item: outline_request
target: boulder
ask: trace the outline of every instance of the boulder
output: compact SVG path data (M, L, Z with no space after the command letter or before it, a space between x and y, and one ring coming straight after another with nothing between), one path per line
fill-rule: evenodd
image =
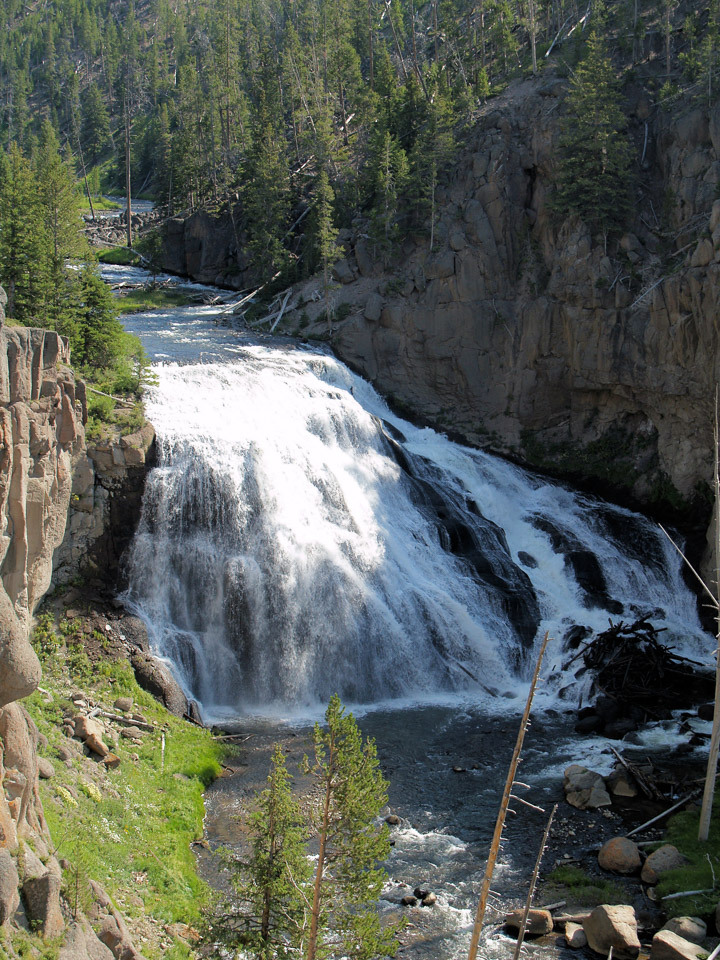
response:
M416 897L412 895L407 895L402 897L401 901L401 905L406 906L416 906L418 901Z
M652 941L650 956L651 960L697 960L701 956L707 955L707 950L695 943L690 941L667 929L663 929L656 933Z
M587 946L587 937L582 926L576 923L568 922L565 928L565 938L567 946L573 949L581 949Z
M71 922L68 928L58 956L58 960L115 960L112 952L100 941L87 923L81 924L77 922Z
M60 935L65 927L60 905L60 895L61 881L59 877L47 871L44 875L26 880L22 887L22 893L25 904L27 915L32 925L40 929L43 937L48 938L53 938Z
M55 769L51 761L48 758L38 757L38 773L40 778L47 780L52 778L55 774Z
M13 916L19 904L19 896L18 892L19 878L15 861L7 849L0 849L0 927L6 924Z
M437 901L437 895L433 892L429 892L421 899L422 906L427 907L431 907L435 905Z
M73 718L74 728L74 736L79 739L85 741L91 736L96 736L102 739L104 732L104 727L102 723L95 719L84 715L78 715Z
M175 715L180 717L184 716L188 708L187 698L167 666L143 651L133 651L131 655L131 662L138 682L140 686L162 702L167 709Z
M133 699L130 697L119 697L114 703L114 708L119 711L127 713L131 711L133 707Z
M578 809L592 809L611 805L612 801L605 787L604 781L601 775L581 765L574 764L565 769L564 780L564 789L567 802Z
M642 868L641 877L642 881L650 886L658 883L661 876L669 871L685 865L688 861L686 857L679 852L676 847L667 843L649 855Z
M123 737L129 739L141 739L143 735L143 731L139 728L135 726L128 726L121 729L120 734Z
M550 911L539 909L531 909L528 913L527 922L525 932L527 936L542 936L551 932L553 928L553 919ZM523 919L524 909L518 909L513 911L505 917L505 925L515 930L519 930Z
M632 874L641 869L641 857L636 843L625 837L616 837L606 842L602 847L598 855L598 863L602 869L622 874Z
M599 905L582 924L590 947L594 952L607 956L609 949L613 947L613 956L619 960L632 960L639 955L640 943L637 931L637 923L634 909L630 906L622 905Z
M355 277L349 263L346 259L342 259L335 264L332 268L332 278L343 284L348 284L353 282Z
M383 298L377 293L370 293L366 302L364 310L364 316L368 321L375 322L379 321L384 303Z
M85 739L85 745L102 759L110 753L109 749L102 739L102 737L93 733Z
M667 921L664 925L662 929L667 930L687 940L697 944L703 943L707 935L707 925L701 918L695 917L674 917Z

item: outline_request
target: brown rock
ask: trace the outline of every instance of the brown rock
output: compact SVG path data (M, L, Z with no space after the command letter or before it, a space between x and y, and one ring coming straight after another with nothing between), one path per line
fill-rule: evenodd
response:
M127 713L131 711L133 707L133 699L130 697L119 697L114 703L114 708L119 711Z
M642 881L649 885L657 884L664 873L682 866L688 862L687 858L683 855L672 845L666 844L649 855L642 868L641 877Z
M664 925L662 929L667 930L687 940L697 944L703 943L707 935L707 925L701 918L693 917L674 917L667 921Z
M38 773L41 779L51 779L55 774L55 769L51 761L46 758L40 757L38 760Z
M103 759L104 765L109 769L114 769L118 767L121 763L120 757L110 751Z
M22 892L29 920L39 928L44 938L52 938L60 935L65 927L60 905L60 894L61 882L59 877L47 871L43 876L26 880L23 885Z
M652 941L650 960L697 960L702 955L707 955L707 950L695 943L690 941L667 929L663 929L655 934Z
M637 930L637 923L634 909L630 906L618 905L601 905L594 909L582 925L590 947L594 952L607 956L609 949L613 947L613 955L619 960L634 960L638 955L640 947Z
M567 922L565 929L565 938L567 946L573 949L581 949L587 946L587 937L581 925L573 922Z
M121 737L129 739L141 739L143 735L143 731L139 728L134 726L128 726L121 729L120 733Z
M100 757L104 758L110 753L109 749L101 737L92 732L85 740L85 745Z
M598 855L598 863L602 869L623 874L633 874L641 868L641 859L638 847L632 840L624 837L617 837L605 842Z
M551 932L553 928L553 919L551 914L548 910L535 909L531 909L528 913L526 929L526 934L530 936L542 936ZM519 930L524 912L523 908L513 911L505 917L505 925L515 930Z
M85 742L92 734L102 739L104 733L104 727L102 723L95 719L84 715L78 715L73 718L75 736Z
M77 922L70 922L58 956L58 960L114 960L114 954L100 941L87 923L81 924Z
M18 892L19 878L15 861L7 849L0 849L0 927L4 926L13 916L19 904L19 896Z

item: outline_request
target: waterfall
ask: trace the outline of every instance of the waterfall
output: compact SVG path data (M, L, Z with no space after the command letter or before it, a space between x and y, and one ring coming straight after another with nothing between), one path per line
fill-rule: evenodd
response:
M334 691L353 704L462 691L515 694L535 645L547 628L560 640L574 624L604 630L609 616L630 620L647 613L687 648L705 644L692 597L682 583L677 556L653 524L640 516L585 496L396 418L369 385L330 356L292 347L243 345L232 362L160 365L145 406L159 437L159 465L148 478L141 523L130 552L128 603L145 619L156 652L172 661L181 683L208 713L324 703Z

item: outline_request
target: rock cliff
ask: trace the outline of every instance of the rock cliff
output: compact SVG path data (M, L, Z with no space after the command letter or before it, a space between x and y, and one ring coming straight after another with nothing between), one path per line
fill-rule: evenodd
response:
M605 244L576 219L559 225L548 209L556 159L557 118L565 93L565 83L517 82L484 107L472 139L439 197L440 215L433 251L425 238L406 240L400 283L381 277L374 291L364 291L365 304L339 326L334 343L340 356L424 418L469 440L580 480L592 480L607 492L627 491L643 504L690 498L711 473L712 406L719 361L717 322L720 287L720 111L693 108L679 118L663 115L640 93L630 106L638 153L647 169L637 187L637 221L618 243ZM368 242L357 239L346 262L353 278L337 296L350 301L349 288L379 274Z
M40 665L28 639L34 611L51 583L54 556L67 577L77 573L84 551L98 545L119 524L113 516L113 493L118 493L128 472L138 468L152 442L151 429L105 451L98 447L88 457L84 429L86 415L84 383L75 380L69 365L68 341L51 331L3 326L5 295L0 287L0 909L0 930L19 916L49 939L67 934L59 955L65 960L120 956L120 950L133 947L126 938L114 953L97 938L88 923L82 931L83 950L76 944L78 923L67 924L61 897L62 868L53 853L38 789L38 730L19 700L33 692L40 681ZM114 470L102 459L109 452ZM134 949L126 956L141 957Z
M553 75L515 82L483 106L436 198L438 211L432 250L428 233L406 237L395 261L381 264L361 222L341 235L345 256L336 266L333 300L344 319L336 325L333 344L337 354L403 407L425 421L476 444L646 506L685 507L711 474L712 406L719 361L716 319L720 297L720 109L685 104L665 113L640 87L628 89L627 110L636 149L636 218L624 237L607 243L576 219L559 224L549 208L557 159L558 119L563 112L568 83ZM215 219L204 213L171 224L166 239L167 267L202 280L240 287L252 282L242 259L237 227L226 213ZM288 306L287 321L302 334L321 334L322 293L317 279L304 283Z

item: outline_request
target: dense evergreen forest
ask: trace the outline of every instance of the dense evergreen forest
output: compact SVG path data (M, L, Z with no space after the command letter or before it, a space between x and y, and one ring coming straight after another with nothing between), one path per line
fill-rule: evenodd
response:
M241 209L249 256L266 280L279 272L288 279L315 270L326 258L332 233L362 212L376 245L389 251L399 230L409 225L432 229L436 185L479 104L515 77L541 71L548 62L575 81L574 118L560 146L568 158L582 152L591 125L603 112L613 174L609 196L585 198L588 211L607 208L597 219L604 228L627 209L628 150L623 146L620 79L654 60L656 99L669 104L680 91L713 100L718 82L719 0L684 6L679 0L617 0L606 8L597 0L586 6L574 0L203 0L50 0L2 0L0 7L0 146L34 158L49 125L79 178L88 178L90 189L123 189L129 162L133 194L150 194L172 214L230 203L233 210ZM582 159L559 171L558 203L572 211L580 187L597 179Z

